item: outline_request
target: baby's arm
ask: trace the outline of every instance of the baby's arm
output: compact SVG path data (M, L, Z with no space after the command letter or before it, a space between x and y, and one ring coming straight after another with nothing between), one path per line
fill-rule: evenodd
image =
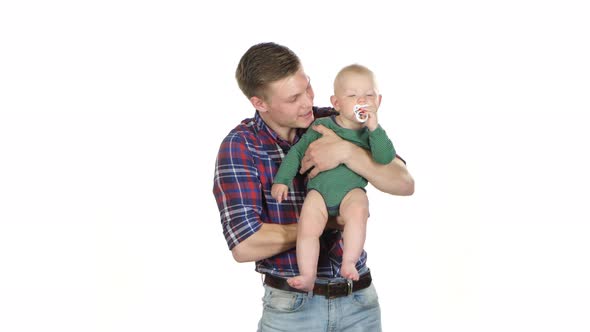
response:
M388 164L396 157L396 152L394 147L391 141L387 135L385 131L381 126L377 126L377 128L369 132L369 143L373 159L378 163L383 164Z
M299 169L301 162L301 160L306 150L310 143L319 137L318 133L311 129L309 129L294 146L293 145L287 154L283 159L278 171L274 178L271 193L272 197L280 203L288 197L288 187L292 182Z

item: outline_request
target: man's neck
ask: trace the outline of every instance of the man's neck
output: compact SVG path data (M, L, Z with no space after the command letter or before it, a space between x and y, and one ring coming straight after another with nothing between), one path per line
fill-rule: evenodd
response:
M293 143L294 140L296 135L297 129L295 128L290 128L282 127L278 126L278 128L269 125L270 128L276 132L278 136L282 138L282 139L291 143Z
M267 126L272 130L282 139L291 143L294 141L297 131L297 129L288 127L282 126L274 122L270 119L265 117L261 114L261 117Z

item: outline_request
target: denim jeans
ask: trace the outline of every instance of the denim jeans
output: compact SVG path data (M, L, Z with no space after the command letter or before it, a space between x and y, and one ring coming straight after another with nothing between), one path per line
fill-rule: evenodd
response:
M369 287L355 292L348 296L330 299L319 295L309 296L303 293L280 290L264 285L265 291L263 299L263 313L258 326L258 332L275 332L279 331L310 332L377 332L381 331L380 309L377 294L374 286L372 283Z

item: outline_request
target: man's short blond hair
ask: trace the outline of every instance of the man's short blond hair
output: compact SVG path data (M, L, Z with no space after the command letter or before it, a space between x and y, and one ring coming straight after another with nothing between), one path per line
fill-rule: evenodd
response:
M249 98L256 96L266 99L268 96L266 91L269 85L274 82L294 74L301 68L300 60L294 52L285 46L271 42L267 42L254 45L250 47L240 60L235 73L236 79L240 88L246 97Z

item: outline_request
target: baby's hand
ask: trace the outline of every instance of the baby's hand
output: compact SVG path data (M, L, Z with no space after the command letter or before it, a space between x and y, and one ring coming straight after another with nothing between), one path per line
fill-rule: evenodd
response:
M364 108L363 109L368 117L367 122L366 120L365 125L370 131L374 131L378 126L378 121L377 112L378 108L374 106L368 106Z
M272 197L280 203L287 198L288 192L289 189L287 185L283 184L273 184L272 188L271 189L271 193Z

